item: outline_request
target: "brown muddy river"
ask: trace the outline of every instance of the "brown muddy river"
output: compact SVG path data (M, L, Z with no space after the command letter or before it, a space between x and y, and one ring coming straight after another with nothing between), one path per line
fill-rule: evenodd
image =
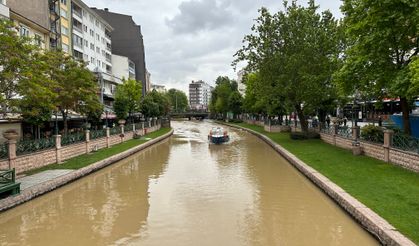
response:
M207 135L213 124L206 122L171 122L176 131L173 137L114 165L32 201L0 214L0 245L168 245L190 246L213 245L217 246L250 245L378 245L377 241L365 231L318 189L267 145L255 137L243 131L228 129L232 140L225 145L208 145Z

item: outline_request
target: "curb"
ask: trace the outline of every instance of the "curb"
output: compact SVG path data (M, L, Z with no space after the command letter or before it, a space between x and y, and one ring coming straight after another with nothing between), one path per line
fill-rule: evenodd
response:
M373 235L384 245L392 245L415 246L416 244L402 234L388 222L337 185L326 177L299 159L287 150L264 135L255 131L243 127L220 122L217 123L244 130L256 136L268 144L317 186L321 189L341 207L347 212L360 224L369 232Z
M120 153L77 170L67 174L45 182L37 185L25 190L17 196L13 196L0 200L0 212L10 209L56 189L88 175L132 155L157 143L169 137L173 134L174 130L172 128L169 132L163 135L137 146Z

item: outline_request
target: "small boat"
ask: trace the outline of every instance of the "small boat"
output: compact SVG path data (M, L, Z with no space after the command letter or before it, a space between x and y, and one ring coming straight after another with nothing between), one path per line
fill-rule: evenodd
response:
M230 141L229 140L229 137L227 133L228 132L222 129L224 128L218 127L213 127L208 136L208 140L213 143L215 144L219 144Z

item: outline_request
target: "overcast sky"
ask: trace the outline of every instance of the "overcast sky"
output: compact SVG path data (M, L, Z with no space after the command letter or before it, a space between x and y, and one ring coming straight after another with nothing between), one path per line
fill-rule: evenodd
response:
M272 13L282 9L282 0L84 0L85 3L92 7L102 8L110 8L108 11L131 15L136 23L142 26L146 56L147 69L152 73L151 79L153 84L163 84L168 88L175 88L187 91L188 85L191 81L201 79L213 85L215 80L219 75L226 75L233 79L238 77L231 66L234 53L242 46L241 42L245 34L249 33L254 20L258 15L257 10L262 6L267 7ZM341 0L317 0L316 2L322 10L329 9L336 16L340 18L341 14L339 8ZM308 1L298 0L302 5Z

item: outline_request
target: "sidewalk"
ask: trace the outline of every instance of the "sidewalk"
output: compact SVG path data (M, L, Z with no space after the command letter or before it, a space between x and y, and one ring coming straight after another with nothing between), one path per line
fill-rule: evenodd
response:
M25 176L16 180L16 182L20 183L21 192L27 189L29 189L35 186L52 180L59 177L70 173L76 170L65 169L61 169L63 170L57 169L59 170L49 170L38 173L33 175Z

